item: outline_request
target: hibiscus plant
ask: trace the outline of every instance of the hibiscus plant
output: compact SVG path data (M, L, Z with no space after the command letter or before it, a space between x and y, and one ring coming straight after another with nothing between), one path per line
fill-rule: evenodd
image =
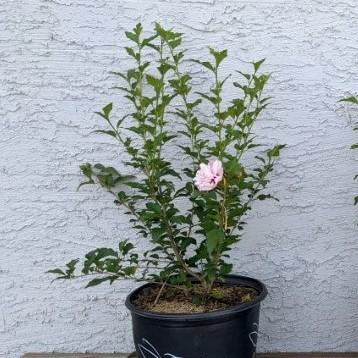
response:
M152 35L148 37L143 36L142 26L138 23L132 31L124 33L134 46L125 48L133 63L133 67L123 72L112 72L122 81L118 88L132 107L128 113L120 113L119 109L113 111L112 103L105 106L99 114L109 128L97 132L112 137L127 154L125 163L130 173L121 173L112 167L99 164L83 164L80 168L86 179L82 184L97 184L114 197L114 203L127 214L136 234L133 240L121 240L116 248L97 248L87 253L83 260L76 259L69 262L64 269L56 269L49 271L58 275L56 279L69 279L85 275L92 276L87 286L93 286L106 281L112 283L118 279L131 278L179 287L200 287L206 294L212 290L214 282L219 281L232 271L233 266L230 260L230 250L241 239L244 219L254 201L274 198L265 189L269 181L268 177L284 145L263 148L251 131L257 119L268 104L269 98L262 95L270 75L259 72L264 60L253 62L251 73L235 72L236 81L230 76L222 77L220 68L227 55L227 50L219 51L209 48L209 60L185 60L185 53L181 48L182 34L165 29L156 23ZM194 82L187 69L194 67L196 73L202 70L213 79L205 82L206 89L193 90ZM148 241L146 252L137 252L133 243L143 239ZM229 100L223 93L224 87L230 83L232 87ZM173 162L169 160L167 153L177 153ZM79 274L76 268L81 265Z

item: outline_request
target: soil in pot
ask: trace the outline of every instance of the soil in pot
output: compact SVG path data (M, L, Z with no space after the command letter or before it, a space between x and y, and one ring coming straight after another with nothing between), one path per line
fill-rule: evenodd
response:
M185 294L178 289L170 292L169 287L162 291L159 305L163 305L163 298L169 302L174 302L170 309L161 307L161 312L158 312L158 306L153 308L153 303L161 287L149 283L136 289L126 298L126 306L131 311L133 328L133 336L137 354L141 358L162 358L167 357L198 358L251 358L255 355L258 333L260 304L267 294L266 286L254 278L235 275L227 275L222 283L215 286L214 295L204 306L198 308L189 298L184 299ZM178 308L180 302L188 302L194 309L187 306L180 312ZM247 293L250 293L250 302L248 298Z
M144 289L133 299L133 304L138 308L149 312L168 313L175 313L184 314L210 312L231 307L243 303L248 303L258 296L258 291L251 287L241 285L235 286L231 286L218 283L214 285L211 293L206 297L205 302L199 297L203 297L200 293L199 288L195 286L189 291L182 288L170 287L166 287L160 292L162 286L156 285Z

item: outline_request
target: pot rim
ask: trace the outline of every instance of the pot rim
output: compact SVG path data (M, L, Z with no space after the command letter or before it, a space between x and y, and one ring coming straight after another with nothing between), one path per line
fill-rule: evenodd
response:
M265 285L260 281L251 277L231 274L225 276L225 282L230 283L244 284L259 291L259 295L257 296L251 301L247 303L243 303L227 308L219 309L211 312L195 313L163 313L147 311L136 307L130 300L144 288L154 285L153 283L149 283L142 285L131 292L127 297L125 303L126 307L130 310L132 314L151 319L180 322L187 321L203 321L227 317L252 308L260 304L260 302L264 300L268 293Z

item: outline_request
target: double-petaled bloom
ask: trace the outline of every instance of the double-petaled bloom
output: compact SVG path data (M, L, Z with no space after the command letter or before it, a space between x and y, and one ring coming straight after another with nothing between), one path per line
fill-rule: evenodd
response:
M214 189L223 178L224 173L222 163L220 160L210 160L207 164L201 163L199 168L194 179L194 183L200 191L209 191Z

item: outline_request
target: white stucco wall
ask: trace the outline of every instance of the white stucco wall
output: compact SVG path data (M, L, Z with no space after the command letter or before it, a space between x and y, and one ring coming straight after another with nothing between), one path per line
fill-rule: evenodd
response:
M256 205L243 241L235 252L236 271L260 278L268 285L270 293L263 306L259 350L264 351L358 351L358 273L357 209L352 206L352 197L357 190L352 178L358 171L354 153L348 149L357 133L351 130L348 111L336 101L345 94L358 92L358 4L356 0L175 0L7 0L0 3L0 321L0 358L18 358L21 353L31 351L84 351L99 352L130 351L132 347L129 316L123 305L125 296L134 284L129 282L83 290L84 281L50 283L51 277L43 272L100 245L115 245L118 238L133 237L127 228L126 220L103 192L90 187L75 192L81 178L78 167L84 161L114 163L120 160L120 150L109 139L88 133L104 126L92 113L112 100L120 107L120 94L110 89L116 82L108 71L127 67L127 60L121 47L124 43L123 31L140 21L147 26L156 21L186 33L186 45L193 56L202 56L207 45L230 50L225 69L235 68L245 61L267 57L266 70L273 73L269 91L273 97L272 104L258 127L258 133L270 143L280 142L288 144L276 169L271 187L281 202ZM358 111L350 110L351 117L358 116Z

